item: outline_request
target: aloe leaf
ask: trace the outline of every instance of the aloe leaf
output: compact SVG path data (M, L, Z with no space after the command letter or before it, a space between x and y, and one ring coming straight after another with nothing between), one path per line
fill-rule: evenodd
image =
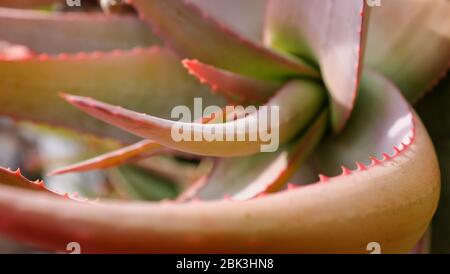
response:
M179 52L184 58L195 59L220 68L260 79L277 80L299 75L313 77L317 76L317 72L304 62L283 56L250 41L228 30L209 17L204 16L197 7L184 1L174 0L133 0L132 4L136 7L142 19L151 23L157 33L167 40L171 46Z
M341 130L350 116L356 96L359 81L359 77L364 49L364 43L368 14L364 0L347 1L287 0L282 1L270 1L266 15L265 44L271 47L290 53L319 64L324 81L329 91L331 99L331 121L335 131Z
M144 140L137 143L98 156L69 166L57 169L48 174L51 176L58 175L73 172L83 172L98 169L104 169L117 166L128 162L139 157L143 154L150 155L152 151L157 154L161 152L161 146L153 141L148 140Z
M409 101L416 102L426 91L430 90L447 71L450 63L450 3L445 0L426 1L422 0L396 0L394 1L386 1L380 7L374 8L371 16L370 33L368 40L366 59L368 64L382 72L396 83Z
M320 141L327 128L328 113L324 110L308 128L302 137L283 147L276 152L270 153L261 153L245 157L219 159L215 165L211 174L202 179L198 184L187 190L185 195L181 198L183 200L193 198L205 200L214 199L222 199L226 197L233 200L246 200L265 193L275 192L285 187L286 183L294 172L315 148Z
M63 174L73 172L84 172L99 169L103 169L117 166L141 158L153 156L164 153L171 152L159 144L149 140L144 140L134 144L115 150L81 162L57 169L49 173L50 176ZM196 121L202 123L222 123L219 113L214 113L208 117L202 117ZM245 112L229 112L225 115L230 120L242 118ZM164 166L164 160L160 164L160 159L156 161L162 166Z
M330 179L327 183L321 183L277 193L246 201L216 201L184 203L155 203L108 201L100 201L96 203L74 203L46 194L0 185L0 232L4 235L50 250L65 250L68 242L77 241L82 247L81 253L118 252L192 253L225 252L253 253L257 252L278 253L366 253L367 242L376 241L381 244L383 253L408 252L421 236L433 214L439 195L439 172L431 141L418 117L413 115L416 122L413 142L395 158L364 170ZM2 184L11 178L1 178Z
M189 73L197 77L200 81L202 83L208 84L213 91L219 93L231 102L241 104L261 104L267 101L279 88L281 84L260 80L254 79L227 71L202 63L197 60L191 60L187 59L182 62L189 72Z
M144 23L133 17L129 16L108 16L98 13L88 13L90 14L76 12L64 13L50 13L38 11L0 8L0 40L5 40L12 43L21 44L31 48L34 52L54 54L55 53L76 53L86 51L108 51L116 49L130 49L136 47L145 47L156 44L160 41L153 36Z
M333 176L341 174L343 167L351 169L377 164L381 160L395 159L412 141L414 137L414 127L417 122L409 105L393 84L387 81L381 76L368 70L362 79L360 93L352 117L346 127L338 136L334 136L325 141L316 152L311 160L316 170L316 174L322 173L326 176ZM310 178L314 181L317 178Z
M77 95L93 96L111 103L121 105L162 117L170 117L171 108L179 105L192 106L196 97L203 97L205 104L212 104L223 105L222 100L211 95L207 88L198 84L196 80L187 75L179 60L170 52L164 49L155 47L147 49L137 49L130 51L116 51L105 53L97 53L73 55L59 55L55 57L44 55L39 55L16 61L0 61L0 113L9 116L67 127L102 136L118 138L126 142L135 141L135 137L124 133L92 119L76 110L68 108L66 103L57 96L60 91L69 90Z
M191 2L195 4L210 16L218 20L234 31L247 38L255 42L260 43L262 40L262 35L265 7L267 3L267 0L247 0L243 1L217 0L212 1L210 0L191 0Z
M296 80L285 85L267 104L265 109L260 109L241 119L224 123L210 124L191 123L183 121L174 121L144 114L103 103L90 98L70 95L62 95L66 100L81 110L99 119L144 138L148 138L170 148L194 154L227 157L248 155L259 152L263 149L276 149L278 144L282 144L288 141L307 125L320 109L325 101L325 93L320 85L307 81ZM262 136L268 133L268 128L271 133L271 140L263 140ZM205 133L215 134L215 138L206 137ZM261 125L266 118L267 126ZM181 135L174 138L174 132ZM279 121L274 121L278 115ZM188 118L183 115L182 119ZM278 108L274 111L272 107Z

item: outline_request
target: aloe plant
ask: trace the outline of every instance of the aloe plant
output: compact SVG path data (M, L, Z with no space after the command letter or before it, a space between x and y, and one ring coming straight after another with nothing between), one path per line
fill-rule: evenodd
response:
M384 253L408 252L416 245L428 227L437 207L440 191L440 171L433 145L423 123L411 106L446 73L450 59L449 2L445 0L381 0L381 6L370 7L366 1L266 0L231 1L227 0L163 0L101 1L106 12L47 12L14 8L36 8L56 1L37 0L16 2L0 0L0 40L4 40L0 56L0 114L24 120L68 128L99 137L118 140L123 147L88 160L55 170L52 175L117 167L140 159L192 157L201 161L214 158L214 167L195 180L175 199L167 199L160 202L115 200L108 198L92 201L67 193L50 191L43 181L30 182L17 171L0 168L0 234L49 250L64 250L69 242L79 242L83 252L277 252L365 253L368 242L379 242ZM194 98L201 97L205 105L225 106L231 104L280 107L280 121L279 130L281 146L274 152L259 152L260 142L174 141L170 134L174 123L169 114L175 106L193 106ZM206 130L225 130L240 121L250 124L259 122L253 114L234 113L226 122L214 116L200 117L191 123L194 133Z

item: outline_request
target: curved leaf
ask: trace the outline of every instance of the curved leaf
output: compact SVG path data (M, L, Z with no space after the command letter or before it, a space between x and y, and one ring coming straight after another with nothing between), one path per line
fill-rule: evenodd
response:
M12 43L21 44L31 48L34 52L52 54L65 52L68 53L76 53L86 51L108 51L116 49L130 49L134 47L146 47L158 43L158 39L153 36L146 25L135 18L126 16L108 16L98 13L80 13L76 12L64 13L50 13L28 10L20 10L4 8L0 8L0 40L5 40Z
M397 84L408 100L415 102L445 74L450 64L450 2L445 0L436 0L432 1L422 0L397 0L393 1L386 1L379 7L373 9L371 19L366 58L368 64L383 73Z
M78 111L67 108L67 104L57 96L58 92L69 90L76 94L87 96L94 96L105 101L163 117L170 117L170 112L173 107L180 105L192 106L195 97L202 97L207 104L223 105L222 100L211 96L208 90L187 74L177 58L170 52L164 49L154 47L149 49L137 49L130 51L115 51L107 53L96 53L72 55L59 55L55 57L44 55L39 55L16 61L0 61L0 113L22 119L30 120L73 128L102 136L118 138L127 142L137 140L135 138L86 116Z
M366 71L363 76L360 93L352 117L346 127L338 136L334 136L322 144L311 159L311 164L315 170L314 174L323 174L327 176L334 176L343 173L347 168L352 169L362 168L371 164L375 165L382 159L386 160L391 158L395 160L396 156L410 144L414 135L414 122L412 109L394 85L386 80L381 76L370 71ZM317 176L304 180L311 182L315 181Z
M364 36L366 32L366 23L368 16L364 0L345 1L331 0L327 1L307 0L285 0L283 1L269 1L268 11L266 15L265 43L270 46L296 55L310 61L319 63L324 81L330 93L331 103L332 124L335 131L341 130L350 116L356 96L364 47Z
M236 202L226 201L196 202L184 204L103 201L96 203L73 203L47 195L0 185L0 234L50 250L65 250L68 242L77 241L82 247L81 253L116 252L195 253L219 252L264 253L366 253L367 242L377 241L381 244L383 253L396 253L409 251L423 234L434 212L439 195L439 172L431 141L418 118L414 116L416 122L415 137L410 145L396 157L363 171L330 179L329 184L316 184L246 201Z
M107 104L88 98L69 95L62 95L67 101L83 111L99 119L144 138L148 138L170 148L194 154L226 157L248 155L259 152L264 148L271 149L277 149L278 145L287 142L306 126L317 113L325 101L323 87L311 82L296 80L287 84L267 103L266 107L250 114L244 118L223 123L211 124L190 123L185 121L172 121L136 112ZM263 140L262 136L266 135L270 132L269 140ZM211 133L212 139L205 137L207 133ZM181 138L174 138L174 131ZM267 123L262 125L264 118ZM187 118L182 113L183 119ZM271 109L276 106L276 110Z
M189 72L191 74L197 77L201 83L205 83L209 85L213 91L218 92L230 101L236 103L247 104L252 103L256 103L260 104L266 102L279 88L281 84L260 80L254 79L236 74L228 71L222 70L206 64L204 64L196 60L192 60L184 59L183 64Z
M153 141L148 140L144 140L134 144L98 156L79 163L74 164L63 168L60 168L49 173L49 176L59 175L72 172L83 172L92 170L97 169L103 169L117 166L123 164L144 154L149 156L151 152L156 153L161 153L161 146Z
M280 55L257 44L251 42L226 29L215 21L203 15L199 9L192 4L188 4L184 1L174 0L133 0L132 3L141 15L142 19L151 23L157 33L165 38L184 58L195 59L208 64L244 75L267 80L279 80L299 75L317 77L317 72L307 64L295 59Z
M226 197L233 200L246 200L265 193L275 192L282 189L295 171L316 147L327 129L328 115L327 111L323 111L313 122L302 136L302 137L284 146L276 152L270 153L261 153L250 156L236 158L218 159L212 173L188 190L180 199L183 200L190 198L203 199L201 200L218 199Z

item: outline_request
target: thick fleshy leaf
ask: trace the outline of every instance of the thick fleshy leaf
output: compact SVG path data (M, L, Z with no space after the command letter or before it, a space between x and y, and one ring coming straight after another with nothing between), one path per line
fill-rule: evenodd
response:
M314 182L318 173L328 176L333 176L348 172L348 169L358 169L371 164L375 165L380 161L395 158L411 143L414 136L414 117L410 106L394 85L386 80L381 76L371 71L367 71L363 76L360 93L352 117L344 130L337 136L331 137L322 144L311 159L312 165L316 170L314 176L305 181Z
M136 18L125 16L108 16L98 13L80 13L76 12L64 13L50 13L37 11L0 8L0 40L5 40L12 43L21 44L31 48L34 52L54 54L55 53L76 53L84 51L108 51L116 49L130 49L136 47L146 47L158 43L158 39L152 35L147 26Z
M85 161L52 171L49 175L51 176L55 175L59 175L72 172L83 172L92 170L97 169L104 169L117 166L125 163L133 159L144 156L144 154L148 156L152 153L157 154L162 152L162 146L150 140L145 140L139 142L99 156L89 159Z
M55 57L44 55L39 55L16 61L0 61L0 113L9 116L73 128L102 136L119 138L127 142L136 140L136 138L98 122L74 109L68 108L66 103L57 96L58 92L69 90L74 93L85 96L93 96L110 103L117 104L162 117L169 117L173 107L180 105L191 107L194 102L194 97L202 97L205 104L214 104L223 105L222 100L210 95L209 91L186 73L179 60L170 51L155 47L148 49L137 49L130 51L115 51L107 53L99 53L68 55L63 54Z
M241 35L255 42L262 42L262 35L265 7L267 3L267 0L247 0L243 1L237 0L190 0L194 3L206 13Z
M415 102L441 78L445 75L450 63L450 2L445 0L436 0L432 1L422 0L391 0L385 2L379 7L373 9L370 21L370 33L368 40L366 59L368 64L382 72L396 83L409 101Z
M360 70L364 48L364 36L366 32L368 13L364 0L345 1L333 0L324 1L310 0L289 0L277 1L271 0L269 4L266 16L267 21L264 40L266 45L285 51L319 64L324 81L329 91L331 99L331 110L332 124L335 131L341 130L350 116L358 88Z
M209 85L212 90L219 93L231 102L239 104L260 104L265 103L268 99L274 95L281 85L271 82L250 78L228 71L222 70L217 68L200 62L196 60L191 60L185 59L183 63L189 73L197 77L201 83L205 83Z
M314 69L304 62L278 54L246 39L225 28L209 17L205 16L197 7L185 1L173 0L134 0L131 1L141 15L142 19L151 23L158 35L163 36L184 58L195 59L214 66L248 76L269 80L278 80L300 75L313 77L318 75Z
M321 108L325 100L325 93L320 85L307 81L295 80L287 84L266 104L266 108L261 108L242 119L223 123L211 124L190 123L185 121L174 121L148 115L117 107L84 97L68 95L62 96L69 102L78 108L95 117L144 138L148 138L170 148L194 154L203 155L227 157L248 155L263 151L273 151L277 149L279 144L286 143L308 124ZM187 118L182 112L182 120Z
M74 201L81 202L87 201L87 199L79 198L77 193L72 194L64 193L60 193L50 190L45 184L42 180L31 181L24 177L21 173L20 168L15 171L1 167L0 168L0 186L7 186L26 190L31 191L35 193L39 192L44 193L47 195L49 194L55 197L69 199Z
M210 175L202 179L182 196L181 200L195 198L204 200L229 198L235 200L246 200L268 192L274 192L282 189L301 164L310 154L315 148L320 141L327 128L328 123L328 112L324 111L318 116L299 140L296 140L273 153L261 153L246 157L219 159Z
M438 165L431 142L420 120L414 114L415 134L411 144L395 157L362 171L330 179L328 184L318 184L277 193L246 201L218 201L183 203L152 203L107 201L95 203L74 203L47 195L12 187L0 185L0 234L50 250L65 250L68 242L77 241L82 247L81 253L106 252L204 253L211 252L270 253L367 253L367 243L377 241L382 247L382 253L396 253L409 251L423 234L434 212L439 196L439 178Z
M112 151L87 160L65 167L60 168L51 172L49 175L59 175L72 172L82 172L113 167L141 158L148 158L159 154L166 153L175 152L163 147L163 146L150 140L144 140L137 143ZM222 123L221 116L219 113L214 113L208 117L202 117L196 121L200 123ZM242 118L245 114L245 112L239 112L233 111L225 114L229 121ZM155 162L160 163L160 159L159 159ZM224 107L224 111L228 110ZM146 162L146 166L150 165ZM164 163L159 164L164 166Z

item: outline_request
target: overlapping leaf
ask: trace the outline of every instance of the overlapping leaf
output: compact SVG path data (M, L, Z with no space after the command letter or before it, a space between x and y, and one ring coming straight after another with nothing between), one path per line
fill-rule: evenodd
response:
M33 56L24 60L10 61L0 61L0 113L13 117L69 127L99 135L118 138L126 141L137 140L131 136L92 119L74 109L68 108L66 103L57 96L59 92L69 90L75 94L86 96L93 96L110 103L117 104L162 117L169 118L173 107L179 105L192 106L196 97L202 97L205 104L222 104L221 100L211 96L208 90L197 83L197 80L187 74L178 59L170 52L164 49L154 47L147 49L138 49L130 51L71 55L60 55L55 57L44 55Z
M303 129L322 106L325 100L324 91L320 85L311 82L296 80L285 85L266 105L266 109L259 109L244 118L224 123L210 124L191 123L184 121L172 121L120 108L88 98L78 96L64 95L65 99L76 107L97 118L142 137L151 139L167 147L194 154L226 157L248 155L267 149L273 151L277 149L279 144L286 143ZM266 134L270 134L269 140L263 140ZM174 132L181 135L179 139L174 137ZM205 133L211 133L210 137L205 137ZM262 119L267 119L265 124ZM272 111L272 107L278 108Z
M251 42L222 27L212 19L204 16L196 7L183 1L173 0L160 1L156 0L133 0L132 4L136 7L142 19L150 22L157 34L162 36L185 58L195 59L208 64L248 76L269 80L285 79L297 75L310 76L317 76L317 72L306 63L273 52L257 44Z
M332 125L336 131L341 130L350 116L353 106L357 91L364 47L364 37L366 33L366 23L368 16L364 0L346 1L332 0L328 1L306 0L285 0L281 1L270 1L266 18L267 22L265 32L265 43L270 46L296 55L312 62L316 62L320 65L321 73L330 93L331 103Z

